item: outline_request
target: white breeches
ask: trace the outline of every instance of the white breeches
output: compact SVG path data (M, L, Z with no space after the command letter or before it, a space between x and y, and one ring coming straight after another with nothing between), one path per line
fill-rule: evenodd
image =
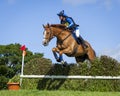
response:
M77 29L74 31L77 38L80 36L80 32L79 29Z

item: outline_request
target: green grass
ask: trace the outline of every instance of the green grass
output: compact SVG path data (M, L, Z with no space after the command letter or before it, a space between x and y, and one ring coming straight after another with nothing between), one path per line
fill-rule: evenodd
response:
M93 92L79 91L46 91L32 90L23 90L15 91L3 90L1 91L0 92L0 96L120 96L120 92Z

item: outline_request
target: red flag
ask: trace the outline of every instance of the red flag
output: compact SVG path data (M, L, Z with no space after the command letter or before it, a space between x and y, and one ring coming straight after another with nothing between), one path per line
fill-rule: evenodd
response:
M20 47L20 50L24 51L26 48L26 46L24 45Z

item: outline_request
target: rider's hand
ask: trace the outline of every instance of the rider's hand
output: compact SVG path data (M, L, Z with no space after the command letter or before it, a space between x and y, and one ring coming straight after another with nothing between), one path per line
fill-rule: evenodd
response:
M66 27L64 28L67 30L70 28Z

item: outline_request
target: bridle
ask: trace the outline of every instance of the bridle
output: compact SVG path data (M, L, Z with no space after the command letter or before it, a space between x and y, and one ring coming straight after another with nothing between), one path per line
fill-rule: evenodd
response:
M48 31L49 35L47 39L45 36L44 40L45 39L50 41L53 37L54 39L54 36L52 36L53 32L51 28L50 29L49 33ZM45 31L46 31L46 30L45 29Z
M50 36L47 38L43 38L48 40L49 40L49 41L55 37L55 36L51 36L53 35L53 30L52 32L51 26L49 27L50 31L49 34L50 32ZM71 33L68 35L61 41L59 42L62 42L66 39L71 35ZM64 31L59 32L56 36L57 37L58 36L63 32L66 30L62 30Z

